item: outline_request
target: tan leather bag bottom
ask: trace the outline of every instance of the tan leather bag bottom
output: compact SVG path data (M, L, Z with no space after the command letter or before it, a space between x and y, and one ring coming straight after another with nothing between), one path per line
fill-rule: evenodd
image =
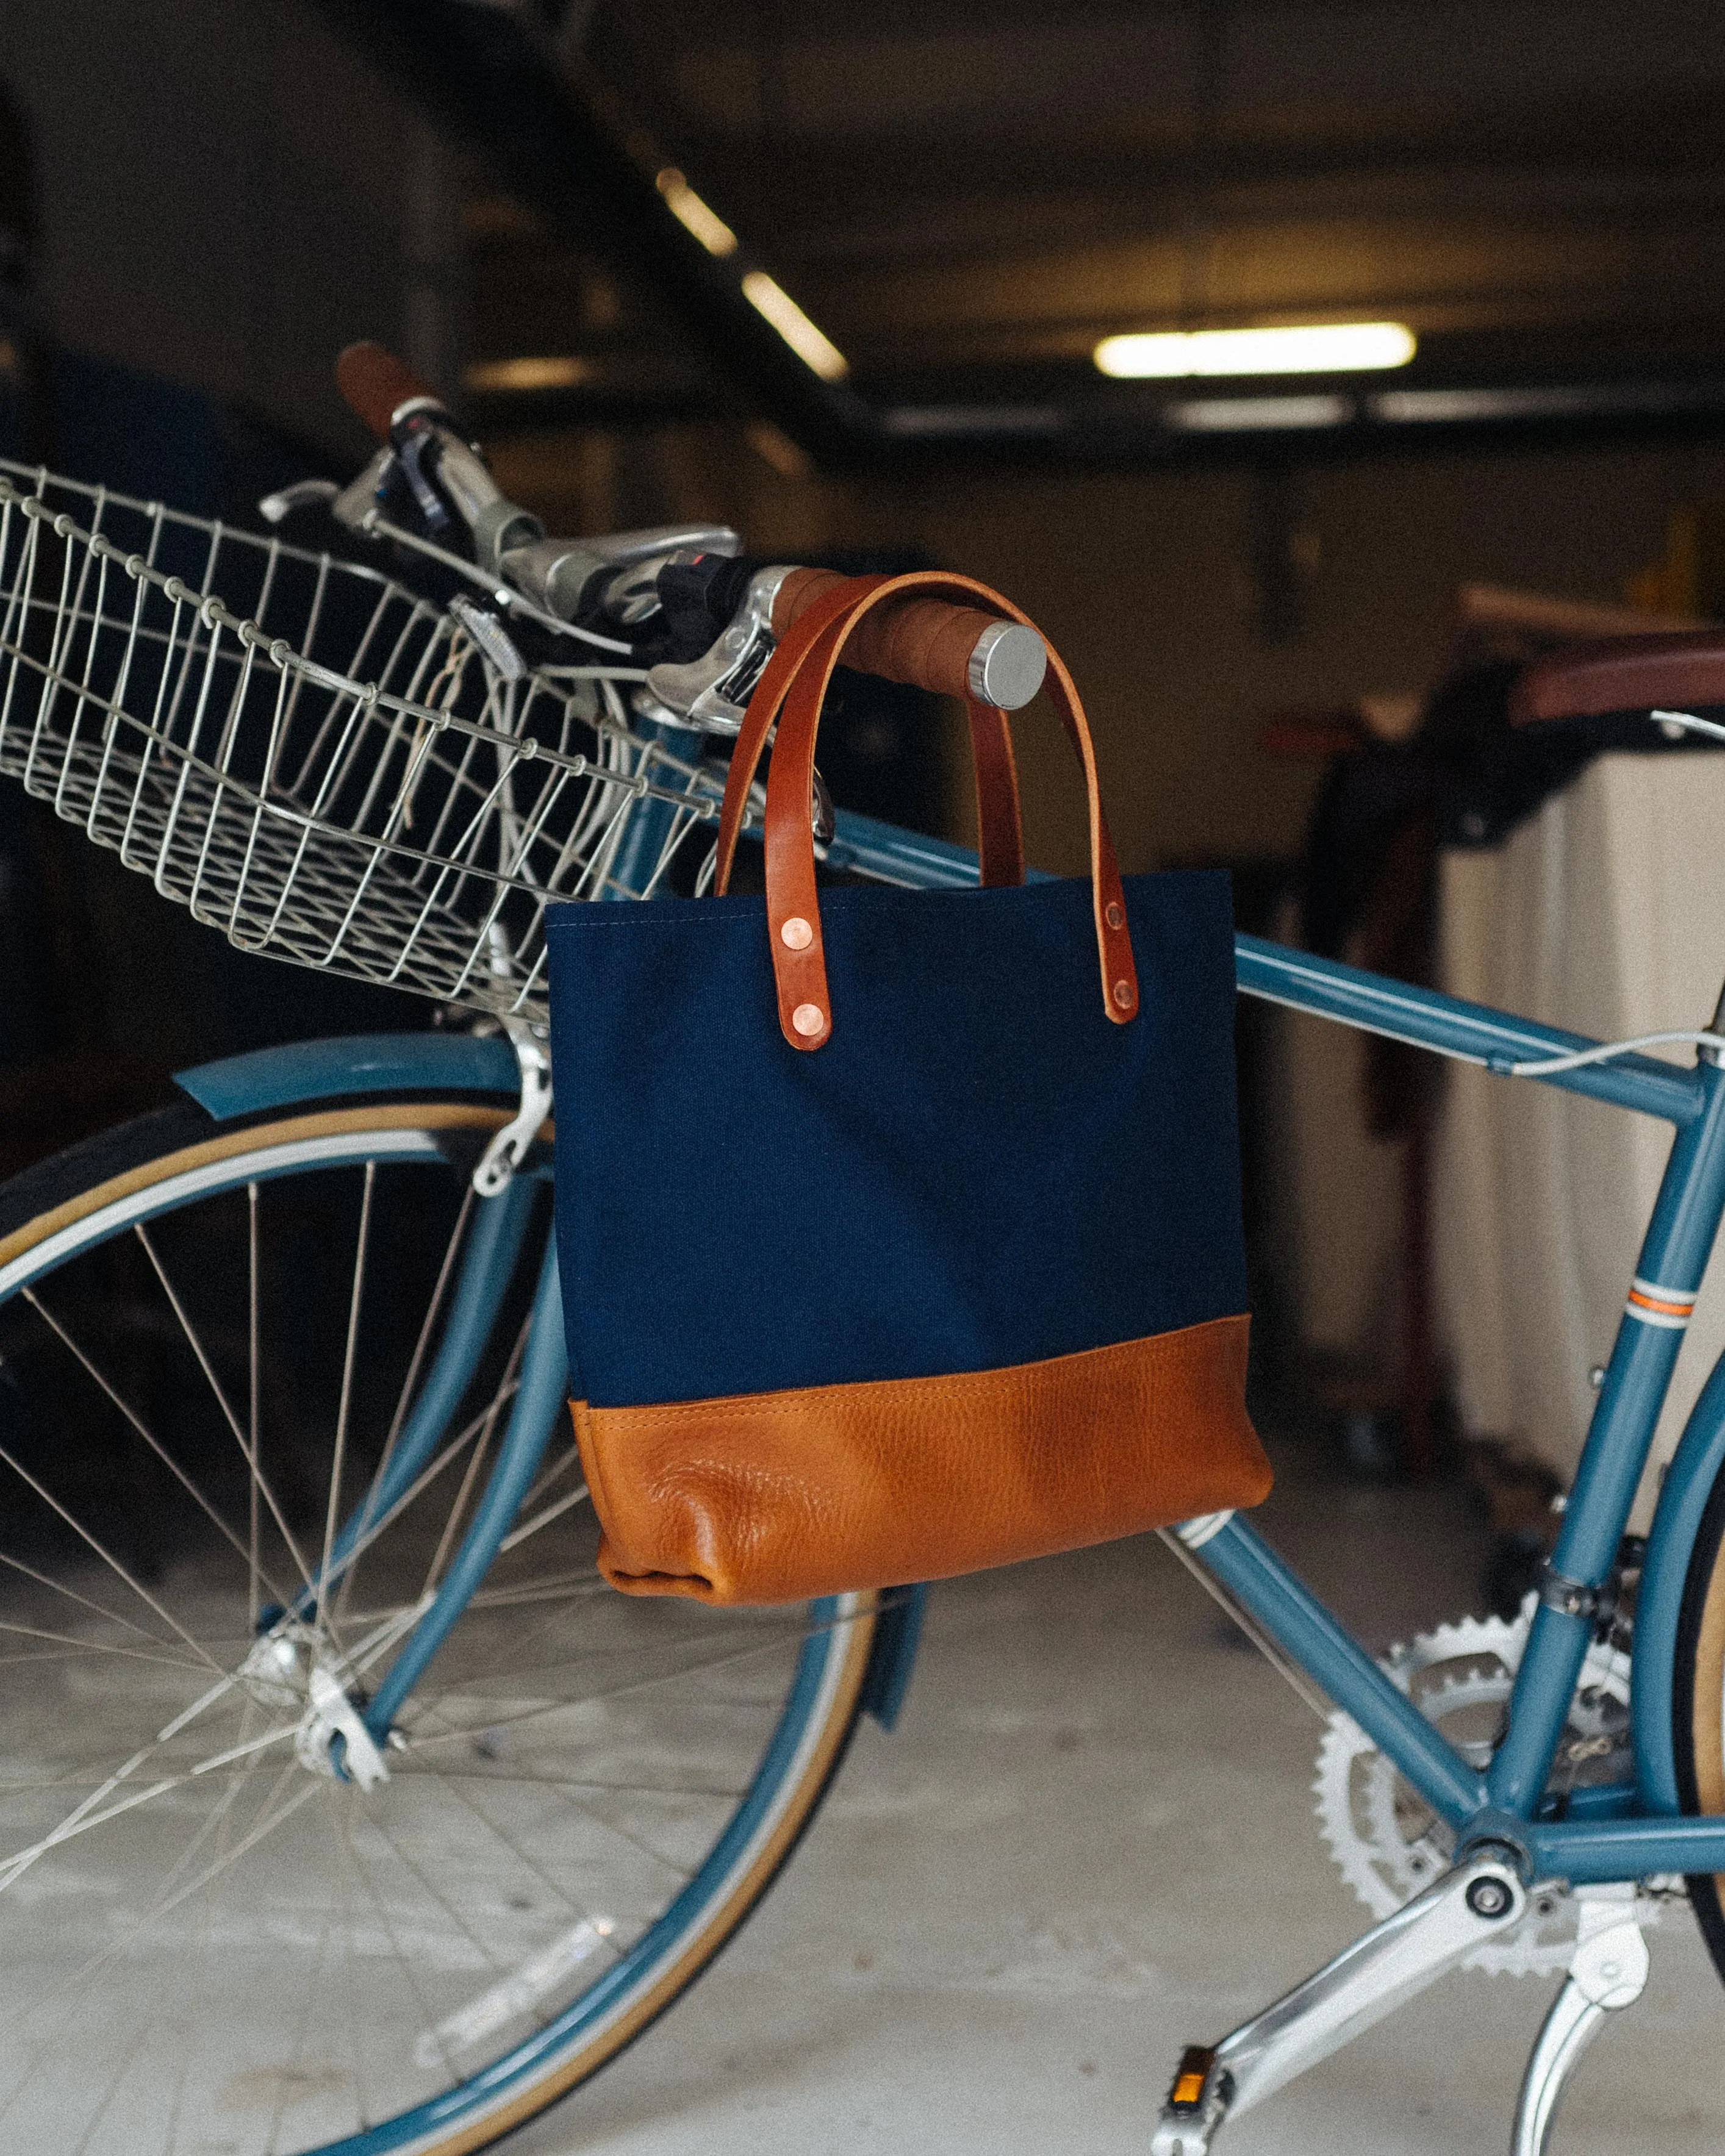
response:
M600 1525L599 1570L615 1588L637 1594L680 1594L716 1604L768 1604L948 1576L1129 1535L1198 1514L1258 1503L1269 1491L1272 1474L1243 1404L1250 1319L1239 1315L1145 1339L996 1371L784 1391L645 1407L596 1409L572 1403L576 1435Z

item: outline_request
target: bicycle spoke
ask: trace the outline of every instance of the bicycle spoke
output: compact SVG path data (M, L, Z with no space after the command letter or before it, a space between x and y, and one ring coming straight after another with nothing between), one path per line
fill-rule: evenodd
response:
M106 1548L95 1535L49 1493L3 1446L0 1446L0 1461L11 1468L114 1572L117 1577L212 1669L218 1666L200 1644L166 1609Z
M373 2123L364 2066L363 2031L366 2005L357 1981L357 1896L354 1891L357 1866L352 1846L352 1806L341 1806L339 1840L347 1888L346 1902L346 1951L343 1963L347 2002L344 2024L348 2036L358 2125L363 2133Z
M279 2138L290 2090L305 2053L306 2042L320 1990L324 1961L335 1927L336 1902L332 1887L326 1899L323 1922L309 1981L304 1985L296 2039L287 2071L280 2075L276 2102L266 2144L266 2156L277 2156Z
M352 1677L363 1676L381 1657L400 1641L431 1606L432 1597L427 1594L417 1603L403 1606L376 1627L372 1633L343 1658L344 1672Z
M440 2035L434 2024L433 2010L420 1986L413 1957L405 1953L385 1902L366 1866L352 1850L353 1810L350 1808L347 1815L347 1840L358 1877L395 1952L396 1962L413 1994L422 2027L437 2041ZM459 2078L458 2070L441 2041L436 2042L450 2083Z
M44 1837L9 1858L0 1859L0 1894L47 1851L191 1782L207 1768L218 1768L260 1746L244 1744L165 1778L103 1810L94 1809L198 1717L205 1709L232 1690L234 1680L225 1676L167 1723L151 1743L141 1748ZM275 1743L293 1735L296 1723L271 1733L265 1742Z
M116 1625L143 1638L154 1640L156 1636L138 1625L19 1560L0 1552L0 1563Z
M499 1556L507 1553L589 1497L587 1485L583 1484L505 1537L497 1548Z
M66 1347L126 1420L174 1476L225 1539L251 1566L255 1578L257 1564L255 1524L249 1549L221 1517L216 1508L59 1320L48 1310L32 1290L24 1290L25 1299ZM280 1591L271 1583L271 1592L280 1599ZM255 1491L256 1476L254 1470L252 1481Z
M291 1740L297 1732L300 1724L296 1722L272 1728L259 1736L249 1738L197 1763L182 1779L187 1781L198 1779L280 1743Z
M572 1466L578 1464L580 1456L578 1447L572 1443L549 1467L543 1469L522 1498L522 1509L538 1500L550 1486Z
M336 1603L337 1622L345 1617L352 1591L357 1558L370 1537L372 1509L399 1438L454 1270L454 1262L478 1198L470 1178L465 1186L461 1205L444 1253L438 1276L397 1400L382 1455L372 1478L342 1573Z
M693 1876L692 1869L679 1866L600 1813L594 1811L572 1794L575 1784L548 1778L544 1785L555 1789L572 1807L605 1833L624 1842L650 1862L684 1880ZM458 1799L521 1861L572 1909L578 1907L459 1789L453 1789ZM429 1778L442 1780L441 1770L434 1767L427 1769ZM454 1779L484 1779L472 1774L451 1778ZM593 1917L592 1911L581 1911L590 1921Z
M397 1861L418 1882L428 1899L441 1909L488 1965L495 1970L501 1968L495 1953L488 1948L461 1914L433 1884L420 1866L406 1854L379 1811L375 1810L367 1814L367 1823L388 1845Z
M547 1575L516 1585L478 1590L470 1601L469 1609L506 1608L537 1602L602 1601L610 1607L617 1593L608 1584L584 1568L581 1572Z
M429 1593L434 1590L456 1539L456 1532L501 1413L506 1393L501 1389L486 1413L481 1431L426 1575L423 1591ZM516 1378L531 1323L531 1312L517 1334L505 1375L505 1387Z
M634 1696L757 1658L786 1638L803 1635L803 1627L788 1628L779 1640L767 1639L727 1654L608 1688L583 1692L578 1699L558 1700L524 1710L520 1714L502 1716L486 1724L486 1727L511 1727L581 1705L598 1704ZM512 1672L511 1681L516 1683L563 1666L548 1663L536 1670ZM449 1738L471 1735L469 1730L452 1730L441 1738L434 1735L423 1740L428 1743L448 1741ZM416 1726L409 1733L416 1747L420 1742ZM435 1698L421 1711L435 1709ZM840 1625L851 1620L842 1619L834 1621Z
M526 1772L509 1762L495 1768L460 1768L441 1763L421 1771L409 1757L392 1768L392 1772L406 1779L422 1771L438 1779L460 1779L613 1793L678 1797L704 1797L734 1800L745 1794L747 1784L723 1787L631 1780L614 1782L569 1774ZM472 1732L450 1732L454 1734L472 1735Z
M237 1804L249 1776L235 1780L195 1833L171 1875L169 1893L119 1938L110 1943L45 1994L32 1999L7 2026L55 2004L74 1987L87 1989L95 1977L136 1943L148 1928L217 1877L316 1792L316 1785L305 1782L278 1815L182 1890L172 1885L195 1856L200 1844L216 1830ZM283 1769L265 1802L266 1808L295 1770L290 1766ZM22 2082L0 2109L0 2119L22 2092Z
M249 1532L249 1605L250 1629L257 1632L261 1606L259 1460L261 1407L259 1261L259 1186L254 1180L248 1184L248 1296L249 1445L247 1450ZM272 1586L271 1594L279 1602L285 1599Z
M85 2156L95 2132L111 2106L123 2082L141 2056L146 2040L153 2032L161 2015L153 2013L121 2057L121 2062L107 2085L98 2107L69 2156Z
M344 1898L347 1934L342 1963L348 2008L342 2022L347 2035L347 2056L354 2065L354 2101L361 2133L371 2129L371 2102L364 2074L364 2023L369 2002L360 1989L358 1977L358 1895L353 1892L358 1866L354 1860L354 1807L345 1804L341 1809L341 1833L330 1833L330 1840L341 1845L341 1869L347 1886Z
M578 1903L547 1871L527 1856L513 1837L510 1836L462 1790L454 1788L452 1793L473 1817L568 1910L591 1922L597 1922L595 1912Z
M552 1784L572 1810L609 1835L625 1843L652 1864L685 1883L699 1866L687 1865L669 1859L639 1837L581 1800L569 1784Z
M264 1740L237 1747L128 1794L126 1798L105 1810L93 1810L105 1796L126 1781L187 1722L188 1716L181 1717L150 1745L141 1748L122 1767L112 1773L48 1835L9 1858L0 1859L0 1893L10 1887L18 1876L50 1850L190 1782L207 1768L214 1768L294 1734L295 1724L272 1732Z
M495 1402L474 1417L422 1471L414 1481L362 1537L357 1537L336 1568L343 1576L352 1570L360 1555L393 1525L417 1498L490 1423L499 1403ZM498 1398L504 1404L513 1396L516 1388L509 1387Z
M140 1930L161 1919L226 1871L294 1815L324 1786L321 1781L306 1777L290 1796L272 1813L260 1818L234 1847L197 1879L156 1906L141 1925ZM292 1763L284 1768L274 1788L279 1790L293 1775L302 1771Z
M330 1479L322 1558L318 1577L318 1624L335 1634L335 1625L326 1608L329 1592L329 1572L339 1513L341 1485L345 1464L362 1293L377 1173L376 1162L367 1163L352 1281L339 1404Z
M177 1670L202 1671L205 1664L192 1662L182 1657L152 1654L108 1643L93 1641L8 1621L0 1621L0 1633L36 1638L58 1643L80 1654L105 1655L145 1661ZM152 1639L155 1635L146 1633L142 1636Z
M193 1957L198 1970L195 1999L199 2001L208 1999L210 1992L211 1940L213 1912L208 1897L199 1910L197 1948ZM178 2123L189 2078L193 2051L190 2041L184 2044L169 2114L168 2131L164 2143L164 2156L172 2156L177 2147ZM225 1815L228 1809L238 1800L243 1780L237 1779L229 1791L212 1810L209 1820ZM174 1876L195 1855L196 1836L189 1851L182 1851ZM202 2025L207 2016L203 2011L195 2014L193 2025ZM255 1771L255 1763L249 1763L242 1771L242 1778ZM200 1834L209 1830L208 1822Z
M247 1444L246 1438L216 1374L199 1336L196 1332L141 1222L134 1224L133 1233L141 1245L222 1414L239 1445L259 1493L271 1515L307 1591L316 1593L307 1565L267 1479L264 1477Z
M224 1874L217 1892L203 1893L198 1904L196 1962L198 1972L195 1997L199 2003L216 1999L215 2012L221 2012L220 1989L214 1981L216 1956L213 1949L218 1909L224 1904L230 1876ZM205 1828L182 1855L167 1884L170 1889L193 1860L204 1837L213 1835L218 1856L223 1851L231 1821L258 1763L249 1760L226 1795L210 1810ZM198 2015L200 2024L207 2018L211 2010L206 2004ZM174 2114L177 2118L182 2094L177 2089Z
M581 1573L547 1575L524 1584L520 1589L477 1589L466 1605L469 1611L528 1605L539 1603L598 1600L615 1601L616 1590L584 1569ZM370 1624L388 1614L388 1611L362 1610L353 1614L352 1622Z
M184 1777L171 1777L131 1793L114 1805L93 1812L88 1810L97 1796L113 1786L137 1763L132 1762L72 1813L60 1826L33 1845L0 1861L0 1894L5 1892L42 1856L69 1840L151 1801L182 1784Z

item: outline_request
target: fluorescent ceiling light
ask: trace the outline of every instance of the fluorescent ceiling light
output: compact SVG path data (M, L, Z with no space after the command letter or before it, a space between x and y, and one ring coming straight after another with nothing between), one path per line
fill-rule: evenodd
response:
M736 234L688 184L681 171L667 166L656 174L655 185L675 216L712 256L722 258L736 253L738 244Z
M1117 335L1103 340L1095 348L1093 357L1101 372L1117 377L1171 378L1199 376L1272 376L1302 372L1335 372L1387 368L1404 365L1414 356L1415 337L1405 326L1393 321Z
M588 361L572 356L524 357L477 362L465 369L465 386L473 392L528 392L576 388L588 379L592 371Z
M1434 390L1383 394L1371 400L1374 416L1391 422L1415 423L1537 419L1583 416L1621 405L1621 395L1609 385L1551 386L1548 387Z
M760 270L748 271L741 282L742 295L769 323L798 356L816 373L829 382L841 379L850 372L847 360L774 280Z
M1373 417L1393 424L1542 421L1645 414L1678 413L1714 408L1718 395L1715 386L1705 382L1651 382L1632 380L1578 384L1383 393L1368 400Z
M1334 394L1300 397L1240 398L1191 400L1170 406L1165 414L1168 424L1184 430L1214 432L1322 429L1347 423L1354 414L1352 399Z

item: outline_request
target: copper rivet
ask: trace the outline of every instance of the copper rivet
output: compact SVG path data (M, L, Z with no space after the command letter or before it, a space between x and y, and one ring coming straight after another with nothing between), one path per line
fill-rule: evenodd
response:
M792 1014L792 1024L798 1033L806 1037L812 1037L822 1032L826 1025L825 1015L819 1006L811 1003L805 1003L796 1007Z
M791 950L800 951L808 948L814 940L814 931L809 922L804 917L793 916L786 919L779 931L782 942Z
M1106 910L1105 918L1109 927L1117 930L1123 926L1125 917L1123 909L1118 901L1111 901Z
M1115 1002L1118 1007L1123 1009L1129 1009L1133 1002L1133 992L1130 984L1124 979L1115 983L1113 994Z

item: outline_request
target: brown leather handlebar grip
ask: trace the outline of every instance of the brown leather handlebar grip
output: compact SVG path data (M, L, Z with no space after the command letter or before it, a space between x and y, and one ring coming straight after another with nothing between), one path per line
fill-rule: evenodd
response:
M344 399L377 439L388 440L392 415L403 403L423 398L441 407L441 400L406 362L375 341L362 340L346 347L336 360L335 371L337 387Z
M1029 702L1041 685L1046 666L1046 649L1035 629L989 615L982 610L941 599L910 599L882 607L863 619L844 650L844 664L889 680L1014 711ZM775 636L782 636L807 607L843 580L835 572L797 567L786 575L773 601L773 624Z

